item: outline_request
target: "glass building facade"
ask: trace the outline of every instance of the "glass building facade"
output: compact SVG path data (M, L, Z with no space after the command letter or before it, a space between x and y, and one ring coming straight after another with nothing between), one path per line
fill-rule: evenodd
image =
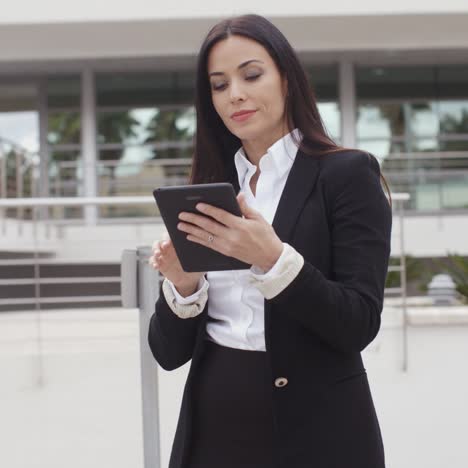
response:
M328 65L306 65L327 131L338 142L348 147L349 143L343 140L343 126L353 133L355 146L372 153L379 159L385 176L393 191L411 192L412 198L407 207L422 212L468 208L468 66L457 65L391 66L354 66L354 96L343 96L340 68L339 63ZM148 195L155 186L182 183L187 180L195 130L193 99L195 76L192 70L133 70L124 72L99 71L92 74L94 102L91 110L95 128L95 148L94 171L98 196L131 195ZM0 81L0 137L5 141L11 141L33 153L39 152L43 165L41 184L51 196L88 196L87 187L83 141L83 122L86 117L83 106L83 76L78 72L73 74L65 74L20 80ZM148 215L147 209L129 207L116 209L107 208L100 213L101 217ZM351 123L343 118L343 109L350 101L355 118ZM67 217L80 217L83 213L78 209L68 209Z

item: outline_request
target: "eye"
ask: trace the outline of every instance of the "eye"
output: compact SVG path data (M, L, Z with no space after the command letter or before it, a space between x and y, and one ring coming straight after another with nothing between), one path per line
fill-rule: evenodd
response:
M212 82L211 85L212 90L215 91L221 91L227 87L227 83L225 82Z
M261 73L254 73L246 75L245 79L248 81L254 81L258 79L261 75Z

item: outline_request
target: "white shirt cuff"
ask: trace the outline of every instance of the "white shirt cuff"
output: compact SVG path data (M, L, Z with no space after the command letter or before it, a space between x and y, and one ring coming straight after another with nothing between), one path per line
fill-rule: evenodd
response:
M266 299L271 299L284 290L296 277L304 264L304 260L303 256L287 243L283 243L283 250L277 261L269 271L265 273L258 267L252 266L250 270L250 275L249 282L259 290Z
M202 277L199 282L197 291L188 297L181 296L171 281L165 278L162 285L162 288L165 299L172 311L179 317L185 319L194 317L200 314L203 310L208 299L208 292L209 284L205 277Z
M207 290L209 284L205 277L206 276L202 276L198 283L197 290L192 294L186 297L182 296L177 290L173 283L169 280L167 280L169 284L178 303L183 305L192 304L196 302L200 297L203 291Z

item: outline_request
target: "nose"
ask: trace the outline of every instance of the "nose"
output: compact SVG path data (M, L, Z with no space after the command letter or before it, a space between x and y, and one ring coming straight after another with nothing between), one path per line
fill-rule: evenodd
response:
M235 79L231 81L230 91L230 94L231 102L236 102L245 100L246 97L245 94L242 84L239 80Z

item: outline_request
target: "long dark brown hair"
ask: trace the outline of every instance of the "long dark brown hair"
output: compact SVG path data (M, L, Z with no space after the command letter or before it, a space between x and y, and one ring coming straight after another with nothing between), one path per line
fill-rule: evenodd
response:
M201 47L198 58L195 96L196 124L195 147L190 182L194 184L227 181L232 181L235 177L234 154L242 145L241 140L230 132L224 124L213 106L208 71L208 57L214 45L232 35L242 36L255 41L264 47L275 63L282 77L287 80L287 91L285 101L285 110L288 128L291 132L296 127L302 134L302 139L296 142L305 154L315 157L320 157L330 153L346 150L346 148L337 145L327 133L319 112L314 92L306 73L290 43L277 27L262 16L251 14L226 19L215 25L208 33ZM391 195L385 178L380 176L388 192L391 205Z

